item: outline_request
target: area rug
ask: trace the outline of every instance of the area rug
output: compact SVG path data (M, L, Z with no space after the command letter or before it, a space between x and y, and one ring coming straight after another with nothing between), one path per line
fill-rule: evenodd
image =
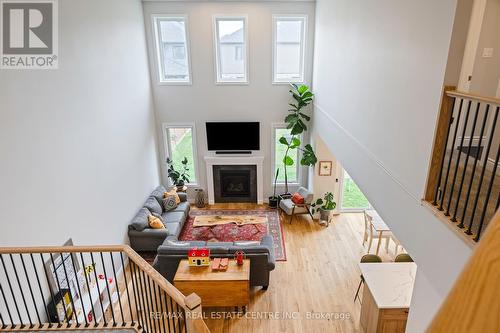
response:
M274 248L275 252L275 259L278 261L286 261L286 253L281 223L278 212L274 210L211 210L191 210L190 216L187 220L179 237L179 240L186 241L192 241L197 240L211 242L257 241L260 241L264 235L269 234L273 237ZM214 227L193 227L195 217L204 215L254 215L263 217L267 217L268 223L243 225L239 226L233 223L213 226Z

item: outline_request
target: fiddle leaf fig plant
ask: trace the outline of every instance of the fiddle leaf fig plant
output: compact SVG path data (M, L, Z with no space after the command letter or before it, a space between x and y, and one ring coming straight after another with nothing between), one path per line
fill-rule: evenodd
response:
M174 164L174 162L169 158L167 158L168 170L167 169L168 175L168 176L172 181L175 186L182 186L186 183L189 183L190 181L188 177L188 161L187 157L183 157L185 158L181 161L182 166L182 170L176 170Z
M308 106L313 100L314 96L307 85L303 85L291 84L291 88L289 91L294 101L293 103L289 103L290 108L287 115L284 120L287 126L286 128L290 130L290 134L289 138L282 136L279 140L280 143L286 146L285 155L283 158L285 185L285 192L288 193L288 180L287 167L293 166L295 162L291 156L292 150L297 150L301 152L302 156L299 163L303 166L314 166L317 162L317 158L311 144L306 144L302 149L301 144L300 136L303 132L307 131L307 127L306 123L310 121L311 117L305 113L304 108Z

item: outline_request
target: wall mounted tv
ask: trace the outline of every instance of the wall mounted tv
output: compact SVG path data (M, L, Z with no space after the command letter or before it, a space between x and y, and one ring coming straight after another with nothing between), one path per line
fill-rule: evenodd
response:
M256 150L260 150L260 126L259 122L206 122L206 128L208 148L209 151L226 152L247 152Z

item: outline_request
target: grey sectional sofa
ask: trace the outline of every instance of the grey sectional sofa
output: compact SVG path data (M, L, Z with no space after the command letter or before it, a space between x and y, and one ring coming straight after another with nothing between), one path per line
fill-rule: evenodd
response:
M128 228L128 233L131 247L136 251L156 251L169 235L177 239L188 216L189 216L190 206L185 193L178 193L181 200L176 209L166 212L164 211L162 202L163 196L166 191L165 187L160 185L153 191L139 211L132 220ZM148 215L154 213L161 215L166 225L166 229L153 229L149 228Z
M210 256L233 258L236 251L241 250L245 253L246 258L250 259L250 286L261 286L266 290L269 284L270 273L275 267L274 249L272 236L266 234L258 245L251 242L215 242L193 241L188 242L178 241L176 237L170 236L164 242L158 249L158 254L153 265L157 271L161 273L168 281L173 282L173 281L180 259L187 259L188 250L193 247L206 247L210 249Z

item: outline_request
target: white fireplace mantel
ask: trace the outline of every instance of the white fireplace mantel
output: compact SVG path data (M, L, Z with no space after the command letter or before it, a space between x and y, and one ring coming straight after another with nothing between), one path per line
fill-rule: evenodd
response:
M214 186L213 167L215 165L256 165L257 173L257 204L263 204L263 166L264 156L226 156L222 157L216 156L205 156L204 159L205 159L206 169L208 198L209 204L214 204L215 202Z

